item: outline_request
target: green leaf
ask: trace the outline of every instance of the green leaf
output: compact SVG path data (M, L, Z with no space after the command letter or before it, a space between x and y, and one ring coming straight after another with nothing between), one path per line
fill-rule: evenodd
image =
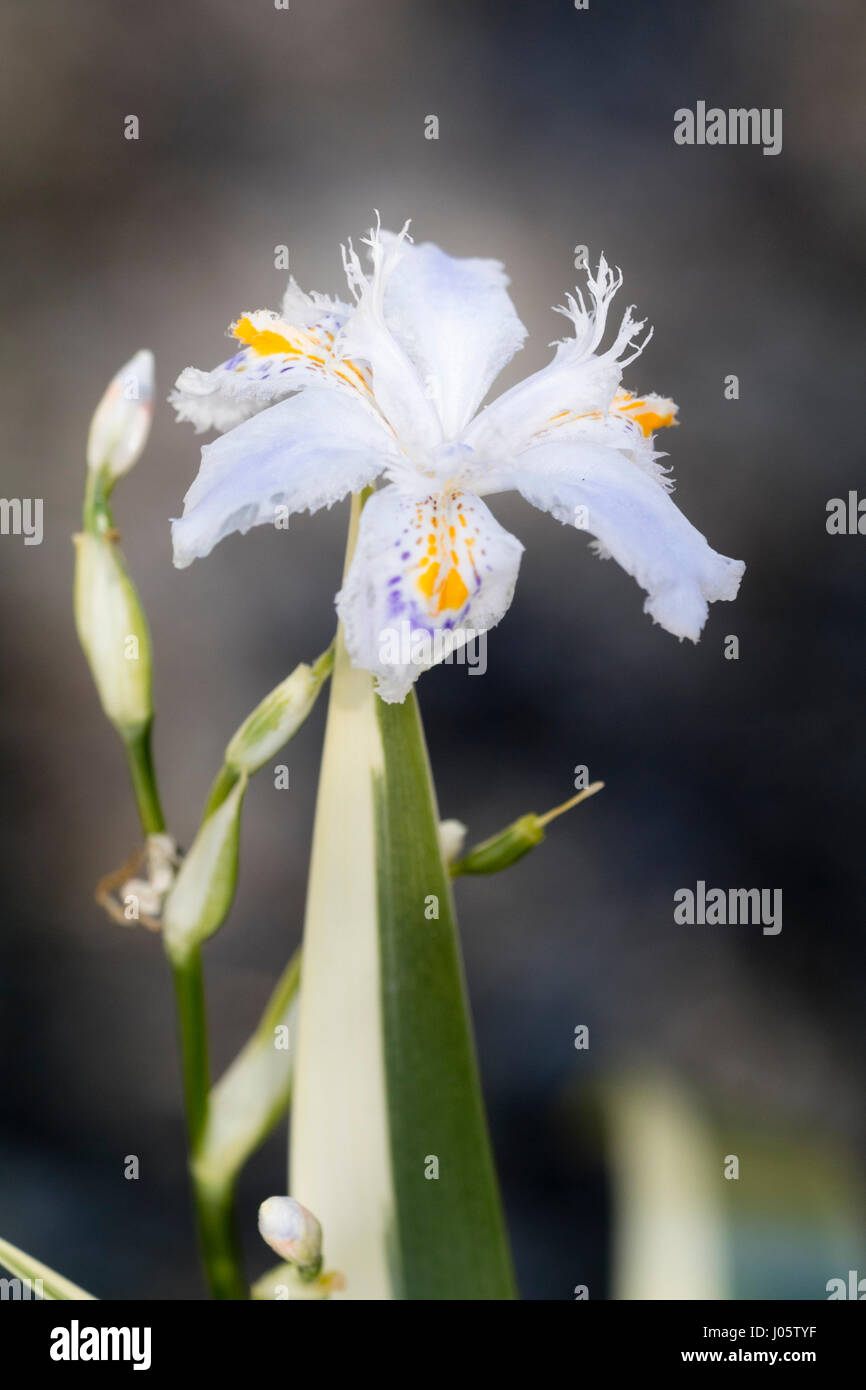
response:
M41 1291L42 1298L46 1300L96 1301L94 1296L3 1239L0 1239L0 1263L19 1279L27 1282L37 1294Z
M438 845L438 818L417 702L413 691L401 705L375 701L385 756L384 774L374 785L377 813L377 877L384 1034L390 1135L403 1296L412 1299L508 1299L514 1297L513 1278L482 1101L449 880ZM437 1159L438 1177L427 1176Z

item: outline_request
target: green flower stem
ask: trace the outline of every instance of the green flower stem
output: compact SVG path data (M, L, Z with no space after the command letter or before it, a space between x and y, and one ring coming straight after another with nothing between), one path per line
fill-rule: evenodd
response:
M204 1271L211 1294L216 1299L245 1299L247 1295L234 1214L234 1180L216 1185L204 1181L196 1171L196 1158L206 1126L210 1085L208 1037L201 949L195 947L182 960L171 962L176 1002L195 1219ZM131 737L124 739L139 816L145 835L163 832L165 826L151 750L149 725Z
M207 1181L198 1170L197 1162L207 1122L210 1080L206 1016L201 949L196 946L181 959L172 962L177 1008L196 1223L204 1270L212 1296L216 1299L245 1299L247 1294L235 1221L234 1204L234 1175L223 1181Z
M166 827L157 786L151 748L151 721L144 728L125 738L124 743L136 802L143 830L146 835L161 833Z
M214 1299L239 1301L249 1299L249 1292L242 1268L242 1257L237 1231L235 1204L235 1179L214 1185L196 1181L195 1189L196 1218L201 1251L210 1290Z
M190 1150L195 1153L199 1145L206 1121L209 1086L209 1062L201 949L193 948L183 960L172 963L180 1036L184 1093Z
M274 1048L274 1028L288 1020L297 993L300 974L300 951L294 954L273 991L255 1033L212 1092L208 1093L208 1071L200 950L193 951L184 964L174 966L182 1038L194 1044L189 1050L184 1044L184 1068L198 1234L209 1285L215 1299L242 1300L248 1298L236 1225L234 1200L238 1174L249 1157L268 1134L288 1106L291 1087L291 1056Z
M201 950L195 947L181 960L172 962L177 1014L195 1216L204 1271L212 1296L218 1299L246 1299L247 1293L235 1223L233 1182L215 1186L204 1183L195 1171L195 1159L206 1125L210 1085L208 1037ZM133 737L124 740L141 824L146 835L166 830L150 747L150 724Z
M203 820L207 818L224 803L239 779L237 771L223 764L213 782L203 815Z
M150 639L145 614L117 546L118 539L109 498L116 480L108 466L88 471L82 518L84 536L77 539L75 603L76 623L107 716L118 730L125 747L137 809L145 836L163 833L166 828L151 751ZM172 951L170 958L174 980L195 1215L206 1278L215 1299L245 1299L248 1295L242 1269L234 1217L233 1175L228 1181L207 1181L195 1166L207 1125L210 1085L207 1024L201 952L198 942L185 951ZM119 649L120 639L132 631L141 642L142 678L131 682ZM224 801L246 771L240 770L219 799ZM59 1293L56 1297L89 1295Z

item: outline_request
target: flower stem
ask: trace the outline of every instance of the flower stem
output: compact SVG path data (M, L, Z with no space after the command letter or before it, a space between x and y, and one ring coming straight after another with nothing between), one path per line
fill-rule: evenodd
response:
M141 823L145 835L161 833L165 830L165 822L157 786L151 748L151 722L147 723L143 728L129 737L123 738L133 785L133 789Z
M249 1298L249 1292L242 1271L242 1262L235 1217L235 1184L234 1179L214 1186L196 1182L196 1218L201 1251L211 1294L214 1299L241 1301Z
M195 1214L201 1255L210 1292L215 1299L247 1299L248 1293L243 1273L234 1212L234 1174L221 1181L206 1180L197 1170L196 1160L199 1155L207 1119L210 1082L206 1016L201 949L196 947L181 959L172 962L179 1029Z
M190 1150L197 1152L206 1120L209 1085L209 1068L201 950L195 947L183 960L172 963L180 1036L184 1091Z
M205 1275L214 1299L244 1299L249 1297L243 1275L234 1214L234 1180L215 1184L204 1181L196 1172L195 1162L206 1123L210 1085L207 1024L201 951L196 947L181 960L172 962L180 1044L195 1218ZM161 833L165 826L151 750L150 723L133 736L124 739L141 824L146 835Z

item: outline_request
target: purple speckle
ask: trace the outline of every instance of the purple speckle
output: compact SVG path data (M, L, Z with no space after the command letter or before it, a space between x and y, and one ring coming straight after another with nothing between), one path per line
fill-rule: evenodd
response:
M411 552L409 551L405 551L401 553L400 559L404 561L410 559Z

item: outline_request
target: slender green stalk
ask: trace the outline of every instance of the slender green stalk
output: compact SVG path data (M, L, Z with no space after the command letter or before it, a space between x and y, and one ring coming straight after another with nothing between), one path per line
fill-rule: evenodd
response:
M234 1214L234 1182L208 1185L195 1171L195 1159L203 1136L207 1118L210 1083L207 1022L201 950L195 947L180 961L172 961L172 966L177 1012L195 1218L205 1275L214 1299L245 1299L248 1295L242 1268ZM141 824L146 835L164 832L165 825L152 758L149 723L137 736L124 740Z
M220 1181L209 1181L197 1170L197 1160L207 1124L210 1083L207 1024L201 950L196 946L181 960L172 962L179 1031L196 1224L204 1269L210 1292L215 1299L241 1300L248 1297L235 1221L234 1202L235 1173Z
M182 961L172 963L180 1037L184 1092L190 1149L195 1153L200 1142L207 1116L207 1101L210 1079L201 949L195 948Z
M206 819L223 804L238 781L238 773L233 769L223 765L213 782L204 811L202 819Z
M196 1215L198 1234L210 1290L214 1299L239 1301L249 1299L249 1291L242 1270L242 1258L237 1231L235 1207L235 1179L213 1185L202 1182L196 1182Z
M189 1146L189 1165L192 1181L195 1218L204 1272L212 1298L242 1300L248 1297L236 1224L234 1205L235 1172L213 1181L200 1171L198 1163L208 1119L210 1080L208 1037L201 949L195 946L180 959L171 961L175 990Z
M140 732L124 741L138 811L145 835L161 833L166 827L157 786L151 748L151 723L149 722Z

